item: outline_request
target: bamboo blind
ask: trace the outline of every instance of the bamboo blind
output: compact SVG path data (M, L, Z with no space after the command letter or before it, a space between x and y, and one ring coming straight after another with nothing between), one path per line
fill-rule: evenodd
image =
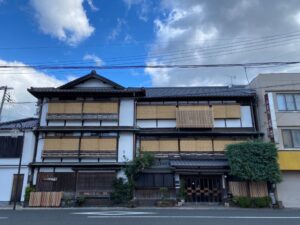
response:
M227 145L232 144L234 144L239 143L244 141L236 140L216 140L218 139L214 140L214 151L224 151Z
M66 138L58 139L60 138L55 139L49 138L50 139L45 139L44 146L44 150L49 151L56 151L60 150L65 151L74 151L78 150L79 144L79 139L77 138Z
M105 113L118 113L118 102L102 102L94 103L90 102L86 102L84 103L83 112L86 113L96 113L100 114Z
M230 181L229 184L229 190L232 195L236 197L247 196L248 196L248 191L247 182L236 182Z
M64 105L65 107L64 103L48 103L48 113L53 114L63 114L64 112Z
M175 119L176 117L176 106L174 105L138 105L137 108L137 119Z
M250 182L249 186L250 188L250 196L253 197L264 197L268 196L268 192L267 183L265 182Z
M81 151L116 151L117 139L115 138L82 138L81 141Z
M212 151L212 140L195 140L181 139L180 142L180 151L183 152L195 152L208 151Z
M176 139L170 139L168 140L141 140L141 151L148 152L178 152L178 140Z
M236 105L237 104L233 105L214 105L213 108L214 119L228 119L241 118L240 105Z
M182 107L178 107L180 108L176 111L176 126L179 128L211 128L213 127L213 123L212 110L209 108L195 108L191 110L192 109L179 109Z
M82 110L82 103L78 102L80 103L63 103L65 104L64 107L64 113L67 114L81 114Z
M32 207L59 207L61 203L62 196L62 192L32 192L30 193L29 206Z

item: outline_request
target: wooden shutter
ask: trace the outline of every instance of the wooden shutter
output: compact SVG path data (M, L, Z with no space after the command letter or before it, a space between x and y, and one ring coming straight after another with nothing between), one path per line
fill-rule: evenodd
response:
M222 119L226 118L226 109L225 105L214 105L213 107L213 111L214 119Z
M88 113L86 114L91 113L98 113L99 109L98 111L98 103L86 103L85 101L83 109L83 113Z
M48 113L51 114L62 114L64 113L64 109L65 107L64 103L48 103Z

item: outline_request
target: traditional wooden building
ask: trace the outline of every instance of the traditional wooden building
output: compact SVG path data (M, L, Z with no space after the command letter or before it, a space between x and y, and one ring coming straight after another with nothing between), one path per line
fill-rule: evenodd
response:
M227 144L240 142L261 136L257 129L255 106L255 92L242 86L238 87L173 87L151 88L126 88L93 72L57 88L30 88L29 92L39 99L39 125L37 129L38 135L36 143L34 161L32 165L35 171L32 182L36 184L38 191L65 191L87 196L100 197L108 197L111 190L112 180L117 176L124 176L122 169L124 163L145 152L152 152L155 156L156 162L153 168L146 170L138 177L135 197L141 199L153 199L159 197L159 190L162 186L167 188L173 198L181 183L187 191L188 201L221 201L226 193L226 178L228 171L228 164L223 150Z

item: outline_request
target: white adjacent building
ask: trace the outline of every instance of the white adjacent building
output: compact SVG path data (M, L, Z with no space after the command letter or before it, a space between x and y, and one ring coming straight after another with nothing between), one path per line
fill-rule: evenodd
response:
M0 196L0 204L8 204L12 202L16 192L16 198L18 202L24 201L25 188L28 185L31 174L30 164L33 160L34 154L35 136L33 130L37 124L37 118L27 118L24 119L0 123L0 181L1 185ZM19 181L17 182L19 164L21 159Z

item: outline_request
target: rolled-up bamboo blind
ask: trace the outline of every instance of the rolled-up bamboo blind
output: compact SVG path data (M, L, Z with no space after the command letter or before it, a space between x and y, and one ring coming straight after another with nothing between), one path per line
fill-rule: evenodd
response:
M212 151L212 140L209 139L205 140L197 140L181 139L180 142L180 151L183 152L195 152L208 151Z
M48 103L48 113L53 114L63 114L64 112L65 104L63 103Z
M214 118L217 119L224 119L228 118L228 119L232 118L232 119L236 118L240 118L241 116L240 107L241 106L236 104L234 105L213 105L213 110Z
M214 151L224 151L227 145L232 144L240 143L244 141L238 140L220 140L216 139L215 141L214 139Z
M118 103L116 102L99 102L97 103L87 102L83 104L85 105L84 106L83 111L85 113L99 113L97 114L106 113L118 113Z

